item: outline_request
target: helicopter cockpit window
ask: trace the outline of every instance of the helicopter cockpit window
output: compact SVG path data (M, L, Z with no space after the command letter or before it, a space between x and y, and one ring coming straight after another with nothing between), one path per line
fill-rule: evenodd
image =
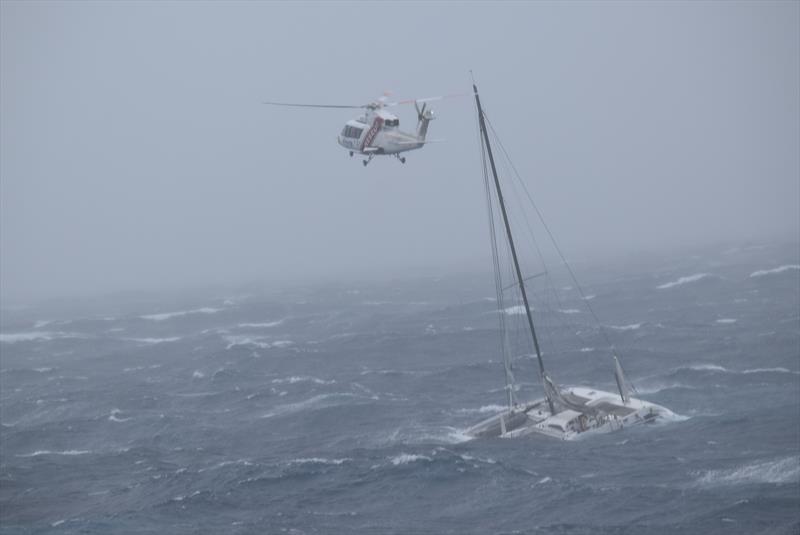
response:
M363 129L358 128L347 125L343 130L344 137L355 138L360 138Z

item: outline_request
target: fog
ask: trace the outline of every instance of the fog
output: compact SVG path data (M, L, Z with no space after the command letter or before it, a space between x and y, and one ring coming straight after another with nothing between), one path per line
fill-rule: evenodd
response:
M0 287L4 302L131 290L404 275L422 270L491 269L473 100L469 96L438 102L428 137L445 140L408 154L407 164L379 156L366 168L336 143L336 136L355 110L289 109L262 105L262 100L365 104L389 89L397 99L469 92L473 70L486 111L568 257L589 258L728 241L798 239L800 220L800 8L798 2L614 3L279 3L5 2L0 3ZM414 131L414 108L400 110L401 129Z

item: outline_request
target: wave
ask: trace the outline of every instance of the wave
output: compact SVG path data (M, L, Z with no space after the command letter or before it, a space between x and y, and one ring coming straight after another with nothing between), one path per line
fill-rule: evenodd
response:
M413 462L422 461L431 462L432 458L424 455L403 453L393 457L389 460L395 466L408 464Z
M484 414L489 413L496 414L505 411L508 407L496 404L491 404L482 406L480 408L460 409L456 412L463 414Z
M261 418L269 418L302 411L308 409L314 408L321 405L329 399L342 398L357 398L362 397L352 393L331 393L329 394L321 394L299 402L277 406L271 411L261 416Z
M13 333L0 333L0 342L12 344L20 342L37 341L47 341L55 339L72 338L85 338L88 336L82 334L65 332L35 331L27 331L29 332Z
M155 364L153 365L148 366L144 366L128 367L122 369L123 373L128 373L136 371L140 371L148 369L157 369L163 366L160 364Z
M206 468L202 468L198 470L198 473L202 473L210 470L214 470L225 467L225 466L234 465L252 466L254 464L251 460L247 459L239 459L235 461L223 461L213 466Z
M118 422L125 422L131 420L131 418L119 418L116 416L122 412L118 409L113 409L110 414L109 418L109 421Z
M40 450L35 451L35 452L27 454L20 454L16 457L35 457L47 455L54 455L71 456L91 454L92 452L88 450L68 450L62 451Z
M150 344L154 344L174 342L181 340L181 337L152 338L152 337L149 338L126 338L123 340L130 341L139 343Z
M519 315L526 314L526 310L524 305L518 305L514 306L508 307L502 310L506 315Z
M258 323L241 323L236 326L242 328L267 328L274 327L280 325L285 321L282 319L277 321Z
M735 468L706 471L698 476L697 483L706 486L720 486L742 484L751 484L766 483L771 484L794 483L800 481L800 457L789 457L771 461L750 463Z
M560 309L559 312L563 314L577 314L581 313L581 310L577 309Z
M716 323L721 324L733 324L737 322L737 319L729 318L721 318L716 320Z
M793 371L786 368L780 367L773 367L771 368L762 368L748 369L741 372L743 374L766 373L786 373L791 374L800 375L800 371Z
M280 379L276 379L272 380L272 384L293 384L301 382L310 382L323 385L335 384L337 382L334 380L324 380L311 376L291 376L291 377Z
M636 387L636 392L642 395L646 395L658 393L666 390L677 389L695 389L694 387L680 383L656 383L648 385L640 385Z
M171 318L194 314L212 314L220 312L222 309L218 308L204 307L195 309L164 313L144 315L140 316L141 318L153 321L163 321Z
M679 368L678 369L686 369L696 371L711 371L724 373L739 374L770 373L779 373L800 374L800 371L793 371L783 367L758 368L742 370L732 370L719 365L701 363Z
M637 330L645 323L637 323L635 324L631 324L618 326L614 325L608 325L609 328L620 331Z
M288 340L278 340L270 342L264 341L267 337L252 336L224 336L223 338L229 343L225 348L229 350L238 346L254 346L262 349L277 348L283 348L292 346L295 342Z
M316 464L335 465L339 465L343 464L347 462L352 462L353 458L346 458L332 459L313 457L315 458L306 458L292 459L286 463L290 465L305 464Z
M497 461L495 459L488 457L486 458L476 457L466 454L455 454L459 457L464 461L469 462L475 461L482 462L488 464L497 464Z
M584 347L579 350L579 351L585 353L589 352L593 352L595 349L592 347Z
M706 273L700 273L692 275L683 277L676 280L657 286L657 289L667 289L687 284L701 280L706 278L713 277L713 275Z
M754 272L750 274L749 278L755 278L773 274L776 274L791 270L800 270L800 265L793 264L791 265L783 265L779 267L773 269L763 270L759 270Z
M725 367L713 364L696 364L694 365L688 366L688 369L696 371L710 371L729 372L729 370Z

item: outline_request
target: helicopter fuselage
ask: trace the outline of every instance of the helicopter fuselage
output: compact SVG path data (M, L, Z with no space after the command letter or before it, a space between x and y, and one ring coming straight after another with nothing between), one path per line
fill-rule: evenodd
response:
M425 145L424 134L420 135L404 132L399 129L399 119L395 116L382 109L377 110L369 110L364 116L348 121L338 137L338 143L352 153L357 153L372 156L382 154L390 155L417 149ZM430 117L421 119L426 123L430 121Z

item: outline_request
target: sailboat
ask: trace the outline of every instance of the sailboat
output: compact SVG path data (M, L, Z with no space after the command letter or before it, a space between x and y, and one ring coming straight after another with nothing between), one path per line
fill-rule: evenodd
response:
M477 110L484 169L485 185L489 203L492 244L498 304L502 304L503 289L498 258L497 243L492 214L492 188L486 170L486 159L491 169L495 203L499 206L508 247L513 265L512 278L521 298L527 329L537 359L539 376L545 397L531 402L518 402L511 358L505 344L503 353L506 380L507 408L469 428L466 433L473 437L514 437L537 434L564 440L571 440L590 434L614 431L631 426L654 422L660 419L668 419L674 415L669 409L631 396L631 389L617 355L612 354L613 370L618 392L611 392L588 387L565 387L556 383L546 370L529 299L517 249L512 232L507 209L497 172L497 168L487 128L487 119L481 104L477 86L473 84L474 96ZM501 329L505 330L503 316L505 312L500 306Z

